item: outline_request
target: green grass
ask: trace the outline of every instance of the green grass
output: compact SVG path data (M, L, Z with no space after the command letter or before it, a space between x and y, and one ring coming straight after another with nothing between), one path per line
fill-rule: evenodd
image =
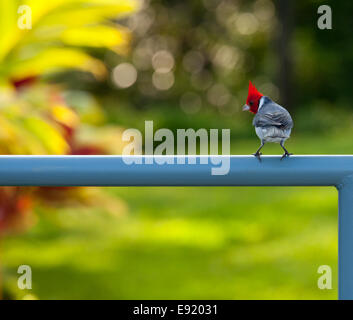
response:
M333 188L296 188L184 187L106 188L105 192L124 201L128 209L125 216L114 216L98 209L55 209L36 208L40 221L31 229L22 235L7 237L2 244L2 262L7 289L18 297L29 293L41 299L277 299L337 299L337 191ZM295 153L353 153L353 140L347 138L347 131L339 134L308 138L296 135L288 143L288 149ZM17 267L22 264L31 265L33 274L33 291L16 292ZM332 267L333 290L319 290L317 284L319 276L317 270L320 265L328 265ZM232 153L251 153L259 142L255 139L232 141ZM278 145L267 145L264 154L281 153Z
M114 217L103 212L68 209L57 212L39 212L40 222L26 234L7 239L3 245L3 262L6 277L14 281L18 264L29 264L33 269L33 289L30 293L42 299L77 299L81 298L130 299L281 299L293 298L306 299L331 299L337 296L337 239L336 222L337 218L336 191L332 188L178 188L111 188L106 191L126 200L130 212L123 218ZM325 263L333 268L333 290L318 290L317 285L317 268Z

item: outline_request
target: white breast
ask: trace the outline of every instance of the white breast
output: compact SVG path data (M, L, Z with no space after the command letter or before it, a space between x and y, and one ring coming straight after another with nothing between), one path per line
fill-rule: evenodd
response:
M266 142L271 142L278 143L289 138L291 131L292 130L282 130L276 127L272 126L273 127L255 127L255 130L258 137Z
M258 112L260 110L263 105L265 101L265 97L264 96L260 98Z

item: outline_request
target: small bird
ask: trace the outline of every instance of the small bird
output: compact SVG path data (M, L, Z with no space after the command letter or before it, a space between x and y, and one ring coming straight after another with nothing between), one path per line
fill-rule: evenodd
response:
M283 149L284 153L281 160L291 155L284 146L285 141L289 138L293 127L293 121L288 111L283 107L279 105L266 96L262 95L250 81L249 84L248 95L246 103L243 107L243 111L249 111L255 114L253 122L257 136L261 139L261 144L257 151L253 155L261 161L261 155L260 151L266 142L270 142L279 143Z

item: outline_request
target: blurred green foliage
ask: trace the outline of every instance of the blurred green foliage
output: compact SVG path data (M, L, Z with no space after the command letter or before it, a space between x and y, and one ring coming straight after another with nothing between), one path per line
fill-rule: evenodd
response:
M81 76L91 74L95 81L100 80L107 76L108 71L101 59L93 56L92 50L110 51L116 54L127 53L130 35L127 28L118 25L114 20L132 13L137 7L137 3L131 0L112 1L108 0L55 0L51 1L37 0L26 1L14 0L10 1L0 0L0 106L1 110L0 125L0 154L98 154L121 153L122 148L121 137L122 129L118 127L96 127L104 123L105 115L94 96L90 92L69 90L67 86L50 83L49 78L68 70L77 70ZM27 189L21 188L1 188L0 193L0 234L16 230L21 230L31 224L29 217L35 203L48 200L52 202L55 197L52 189L38 188ZM56 197L60 199L62 205L68 197L75 197L87 203L87 199L80 194L80 189L75 193L63 188L64 192L57 191ZM28 25L28 29L23 29L20 23Z
M0 0L0 77L3 82L9 79L21 79L70 68L91 72L98 77L102 77L105 73L105 68L102 62L88 54L86 48L93 47L113 49L118 53L127 49L129 33L124 27L118 28L116 24L110 23L108 19L126 15L132 12L137 7L132 0L113 1L109 0L55 0L51 1L37 0L26 1L18 0L7 1ZM30 17L31 23L28 29L20 28L21 16ZM24 11L18 12L21 5L26 5Z
M332 110L337 110L342 106L352 111L352 92L350 84L351 71L353 68L353 43L351 33L353 25L351 14L353 7L353 2L310 0L312 1L295 1L295 32L292 44L293 55L293 59L295 63L294 83L298 105L298 109L302 107L306 108L314 101L321 104L330 103ZM317 20L312 18L317 14L317 10L320 5L329 5L332 10L332 22L333 26L332 30L321 30L316 26Z

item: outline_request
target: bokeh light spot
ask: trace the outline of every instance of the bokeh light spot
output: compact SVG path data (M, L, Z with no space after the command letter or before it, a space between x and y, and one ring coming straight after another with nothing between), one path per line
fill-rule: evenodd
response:
M214 84L207 92L207 97L209 102L213 105L218 106L222 106L228 103L231 97L231 96L227 88L222 84Z
M137 78L137 71L135 67L132 64L128 63L121 63L114 68L112 74L112 79L115 85L120 88L127 88L131 86L136 82Z
M152 58L152 65L155 70L160 73L167 73L171 71L174 66L174 59L173 55L169 52L165 50L162 50L155 53Z
M187 52L183 59L183 66L185 70L189 72L194 74L199 72L203 69L205 61L205 60L202 54L198 51L190 51L188 52Z
M250 35L254 33L258 30L259 24L257 19L253 14L249 13L241 13L237 18L235 22L236 27L238 32L243 35Z
M173 85L175 80L174 78L174 74L171 72L166 73L162 72L157 72L157 71L153 73L152 78L152 82L156 89L161 90L166 90L170 89Z
M180 99L180 106L183 111L188 114L194 114L198 112L201 109L202 105L202 101L199 95L193 92L188 92L184 94L183 94Z

